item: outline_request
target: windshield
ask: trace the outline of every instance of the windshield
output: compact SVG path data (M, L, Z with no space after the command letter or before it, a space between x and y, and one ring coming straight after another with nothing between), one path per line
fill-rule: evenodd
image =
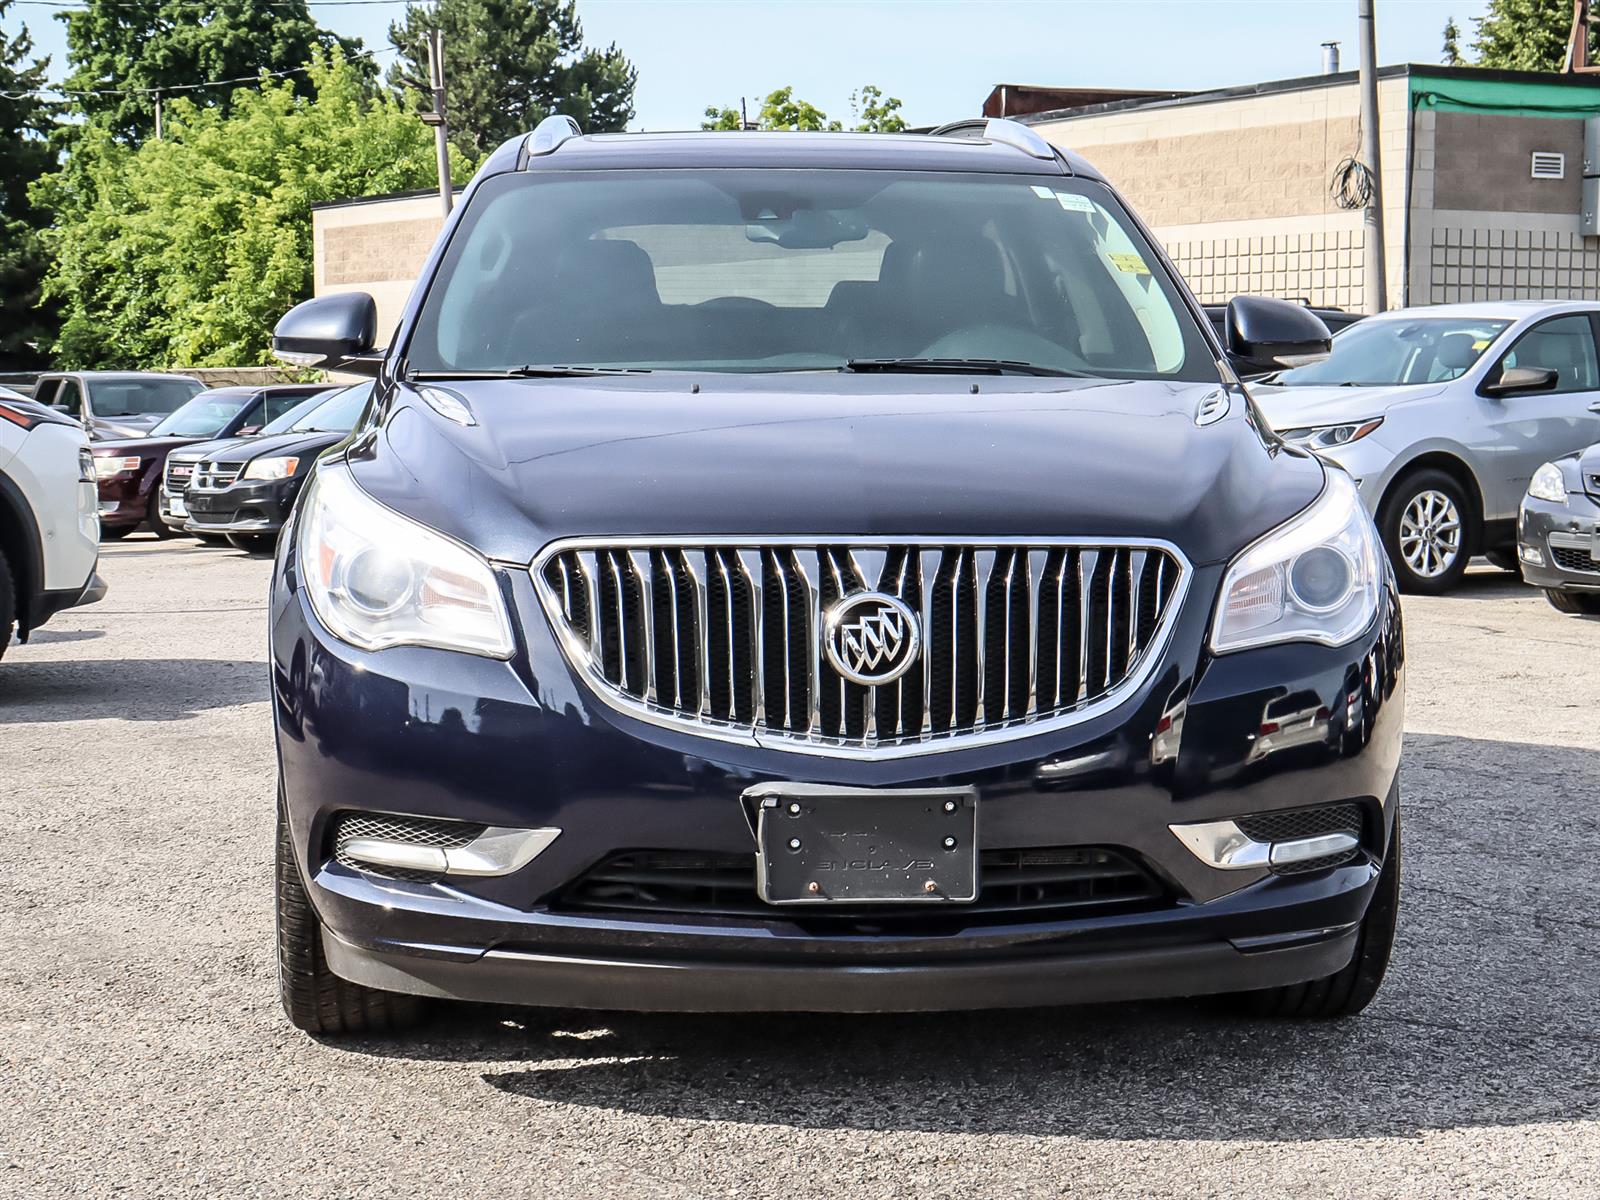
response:
M163 414L171 414L204 388L197 380L177 379L92 379L88 384L94 416L101 418Z
M250 395L215 391L201 393L157 424L151 431L151 436L198 437L212 437L219 433L224 427L250 400Z
M1202 334L1151 249L1102 184L1053 177L828 170L671 170L501 175L482 185L428 290L406 357L415 373L502 372L535 365L738 371L837 370L854 361L890 359L997 360L1071 374L1215 381L1216 371Z
M328 392L323 392L291 410L264 428L262 434L274 434L316 431L346 433L352 429L364 408L373 388L373 383L366 382Z
M1456 379L1471 368L1510 322L1469 318L1431 317L1364 321L1346 328L1333 338L1331 356L1324 361L1276 374L1266 382L1290 386L1331 385L1358 386L1382 386L1442 382Z

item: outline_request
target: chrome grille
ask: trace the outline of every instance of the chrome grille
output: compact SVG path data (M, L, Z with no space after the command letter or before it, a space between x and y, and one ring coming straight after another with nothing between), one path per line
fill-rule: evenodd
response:
M172 460L169 456L165 476L165 483L167 491L172 494L180 494L188 487L196 465L193 461Z
M1174 620L1189 579L1186 563L1174 547L1151 542L1015 541L976 543L710 539L675 544L643 539L577 539L547 548L531 571L567 656L609 704L634 714L735 741L796 742L834 753L918 753L938 739L1019 736L1038 731L1041 722L1069 723L1118 701L1149 669ZM874 591L897 597L918 617L921 651L899 680L875 687L852 682L837 671L823 651L821 632L831 607L843 598Z
M236 481L245 465L241 462L200 461L196 466L190 486L203 490L207 489L214 490L226 488Z

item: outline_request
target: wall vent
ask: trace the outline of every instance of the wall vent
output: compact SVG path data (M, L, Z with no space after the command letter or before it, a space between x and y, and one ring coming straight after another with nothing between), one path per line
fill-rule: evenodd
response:
M1563 179L1565 172L1565 153L1534 151L1531 156L1531 177L1535 179Z

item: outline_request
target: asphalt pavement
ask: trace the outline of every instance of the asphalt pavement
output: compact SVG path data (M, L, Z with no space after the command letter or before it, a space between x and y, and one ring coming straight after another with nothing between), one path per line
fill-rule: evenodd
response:
M392 1040L315 1041L286 1025L274 991L271 887L274 769L267 697L265 591L270 563L232 550L136 537L104 548L105 602L63 614L0 665L0 1196L985 1197L1600 1196L1600 869L1600 621L1562 616L1510 576L1479 567L1452 597L1407 600L1406 859L1397 957L1382 993L1362 1018L1318 1026L1238 1019L1201 1002L913 1017L673 1017L449 1008L421 1032Z

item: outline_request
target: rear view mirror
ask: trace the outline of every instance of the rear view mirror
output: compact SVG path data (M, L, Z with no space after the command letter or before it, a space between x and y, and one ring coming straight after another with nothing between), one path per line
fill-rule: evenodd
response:
M1492 396L1508 396L1516 394L1552 390L1558 383L1558 371L1548 368L1510 367L1503 370L1497 379L1484 383L1482 390L1484 394Z
M375 375L382 358L374 349L377 315L374 299L364 292L350 292L317 297L297 305L281 318L273 332L273 352L277 358L298 366L334 368Z
M1321 319L1299 304L1267 297L1239 296L1228 302L1226 317L1226 347L1229 358L1241 374L1255 374L1306 365L1327 358L1331 348L1331 335Z

